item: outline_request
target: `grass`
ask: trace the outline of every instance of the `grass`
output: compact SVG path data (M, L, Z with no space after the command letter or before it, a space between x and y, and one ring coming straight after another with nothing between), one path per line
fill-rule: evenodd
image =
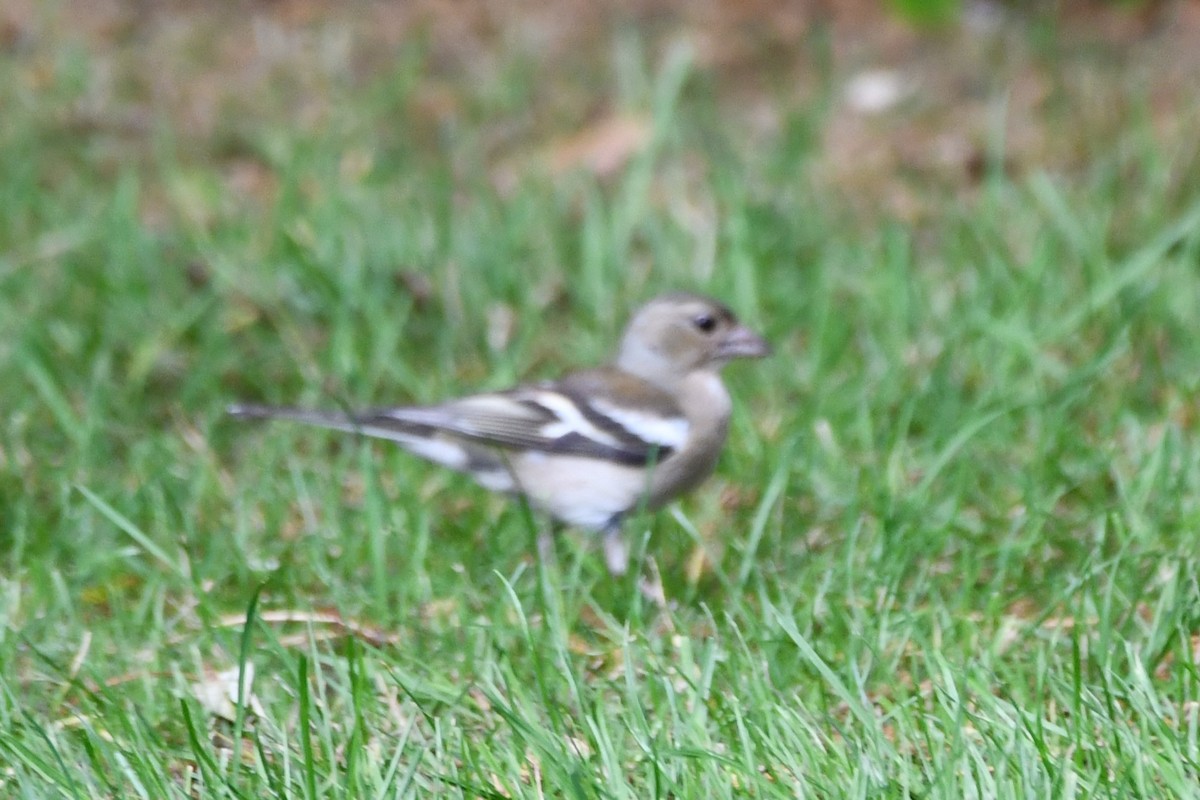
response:
M794 123L748 148L682 59L624 80L620 103L654 120L654 141L612 180L526 170L503 192L489 181L485 118L519 105L536 80L518 63L500 86L479 86L460 126L432 133L407 115L429 66L416 52L389 75L343 86L319 125L299 125L274 105L199 142L161 119L136 143L107 127L80 131L76 115L90 88L87 52L67 50L36 94L18 52L0 63L7 122L0 135L0 620L0 797L65 797L1192 797L1200 795L1199 377L1200 173L1189 145L1162 143L1136 118L1116 139L1091 140L1084 169L990 173L967 192L922 186L923 221L857 213L856 201L810 177L824 108L785 108ZM239 425L221 412L234 399L326 405L427 401L603 360L632 305L666 288L699 288L724 297L778 346L774 359L729 369L737 411L718 477L678 509L642 519L636 549L661 572L670 607L648 607L633 580L608 579L598 549L577 536L560 540L558 564L538 564L532 542L542 520L385 446L307 429Z

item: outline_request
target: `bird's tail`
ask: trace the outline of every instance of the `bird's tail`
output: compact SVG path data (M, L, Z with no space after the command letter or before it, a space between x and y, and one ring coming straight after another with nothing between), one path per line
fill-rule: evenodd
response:
M361 432L363 426L346 413L303 409L290 407L276 407L253 404L234 404L227 407L226 411L232 417L249 420L269 420L274 419L285 420L348 432Z
M472 452L465 443L446 436L438 426L429 424L429 411L422 409L391 409L384 412L367 412L360 415L286 407L276 407L251 404L235 404L227 407L227 413L236 418L250 420L284 420L393 441L416 455L450 468L458 470L465 470L472 462ZM421 416L419 420L406 418L404 411Z

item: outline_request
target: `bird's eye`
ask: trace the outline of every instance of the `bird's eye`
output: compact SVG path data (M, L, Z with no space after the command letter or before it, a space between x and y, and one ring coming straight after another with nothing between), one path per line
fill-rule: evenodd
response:
M711 333L715 328L717 323L716 318L709 314L700 314L693 319L693 323L698 330L707 333Z

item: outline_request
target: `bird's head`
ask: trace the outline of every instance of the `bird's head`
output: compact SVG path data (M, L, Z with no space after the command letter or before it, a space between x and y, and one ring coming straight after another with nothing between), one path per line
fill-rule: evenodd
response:
M731 359L764 357L772 351L764 339L739 322L728 307L712 298L688 293L673 293L654 298L637 311L626 328L615 364L621 369L658 385L670 384L698 370L717 371Z

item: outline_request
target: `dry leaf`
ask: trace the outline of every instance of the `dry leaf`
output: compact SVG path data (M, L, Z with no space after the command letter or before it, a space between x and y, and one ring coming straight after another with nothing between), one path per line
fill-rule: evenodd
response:
M560 174L577 169L584 169L602 178L611 176L625 166L629 160L649 144L653 131L651 121L643 116L617 115L604 119L590 127L552 144L547 155L547 161L553 173Z
M236 720L240 667L235 667L207 675L204 679L193 684L192 689L202 708L212 716L231 721ZM252 663L246 663L243 685L244 701L250 712L257 716L263 716L262 708L252 691L254 675L254 667Z

